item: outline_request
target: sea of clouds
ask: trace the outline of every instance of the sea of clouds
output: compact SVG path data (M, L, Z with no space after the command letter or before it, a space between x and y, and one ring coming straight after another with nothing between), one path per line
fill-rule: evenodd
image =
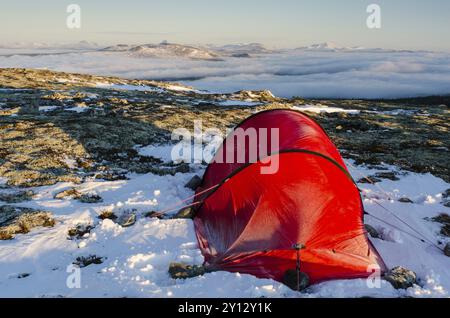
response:
M194 60L183 58L139 58L131 56L126 52L78 51L70 53L58 54L53 51L40 50L31 52L26 52L8 49L0 49L0 67L44 68L61 71L109 75L131 78L179 81L197 88L218 92L230 92L245 89L270 89L275 95L285 97L300 96L308 98L396 98L450 94L450 53L375 50L317 51L298 49L266 54L255 55L250 58L224 57L222 61Z

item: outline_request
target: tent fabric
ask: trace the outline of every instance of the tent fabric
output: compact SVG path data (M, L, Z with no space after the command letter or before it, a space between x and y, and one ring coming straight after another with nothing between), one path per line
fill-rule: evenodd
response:
M194 221L197 239L207 267L211 269L250 274L262 278L271 278L282 282L285 271L296 268L297 253L293 247L297 242L306 246L300 251L301 271L309 275L311 283L315 283L331 279L368 277L376 267L383 273L386 269L386 265L367 237L363 220L363 207L359 191L351 177L337 149L322 128L313 120L306 115L293 110L270 110L250 117L238 126L244 128L279 128L280 148L267 154L270 158L279 162L278 172L271 174L262 174L260 169L267 164L261 158L257 162L221 163L212 162L208 167L198 193L214 185L221 185L206 195L197 195L196 200L200 202ZM250 150L248 143L235 144L234 149L226 150L226 140L215 156L221 156L225 151ZM227 138L234 138L233 132Z

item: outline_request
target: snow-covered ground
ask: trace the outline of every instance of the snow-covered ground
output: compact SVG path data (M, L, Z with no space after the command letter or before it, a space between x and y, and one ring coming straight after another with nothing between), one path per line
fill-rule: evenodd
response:
M90 180L76 187L83 193L98 193L103 199L103 203L85 204L75 200L54 200L54 194L76 185L65 183L32 189L38 194L32 200L18 205L52 211L58 223L52 228L41 228L7 241L0 241L0 297L220 297L397 297L402 296L425 297L448 297L450 290L450 259L436 248L421 242L367 215L366 222L378 230L383 239L371 239L389 267L405 266L417 273L421 284L407 290L396 291L389 283L382 281L381 288L369 288L364 279L331 281L312 286L305 293L297 293L277 282L234 273L218 272L187 280L172 280L167 272L169 264L174 261L201 264L203 259L196 241L192 220L162 220L144 217L144 212L161 211L194 194L183 185L195 174L201 174L205 171L203 166L193 166L195 173L166 176L128 174L129 180L112 181ZM439 235L440 225L424 219L450 210L441 204L441 193L450 187L446 182L429 174L408 173L387 165L383 168L400 173L398 181L384 180L376 185L360 184L366 211L406 231L412 232L388 212L374 202L381 203L434 242L439 240L444 243L449 240ZM70 265L78 256L96 255L103 258L103 263L81 268L81 288L69 288L66 282L73 278ZM118 213L135 209L138 216L137 223L129 227L122 227L109 219L101 220L97 217L104 209ZM79 224L95 226L91 233L78 240L68 240L68 230ZM160 157L165 161L169 160L170 146L142 148L140 153ZM354 166L352 161L348 161L350 171L356 180L380 171L362 166ZM401 203L396 200L402 197L409 197L414 203Z

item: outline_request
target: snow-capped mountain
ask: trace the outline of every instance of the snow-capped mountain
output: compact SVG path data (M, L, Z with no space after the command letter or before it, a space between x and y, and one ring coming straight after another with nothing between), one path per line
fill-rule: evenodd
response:
M220 58L218 54L208 49L185 45L163 42L159 44L134 45L120 44L104 48L102 51L119 52L128 52L129 55L134 57L151 58L183 57L192 59L211 60L216 60Z
M267 48L262 44L258 43L245 43L243 44L231 44L227 45L219 46L210 45L209 48L224 55L233 56L242 56L247 55L249 56L259 54L269 54L275 52Z

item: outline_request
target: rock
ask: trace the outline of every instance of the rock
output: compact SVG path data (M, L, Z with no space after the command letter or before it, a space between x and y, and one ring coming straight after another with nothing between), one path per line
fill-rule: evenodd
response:
M99 218L103 220L105 219L116 220L117 218L117 217L112 211L106 210L104 211L102 211L98 217Z
M372 238L380 238L380 234L378 232L373 226L366 224L365 223L365 228L366 230Z
M292 269L288 269L285 273L283 277L283 283L287 286L293 290L300 291L301 291L308 287L310 282L309 280L309 276L307 274L300 271L299 273L298 282L297 279L297 270Z
M24 190L26 191L22 191L7 193L0 193L0 201L3 201L7 203L18 203L31 200L35 193L31 190Z
M202 181L202 179L197 175L193 176L195 177L190 178L192 179L185 185L185 187L190 189L194 191L201 185Z
M126 212L119 217L116 222L118 224L122 226L123 227L128 227L134 225L136 221L136 214L133 210L132 212Z
M413 201L407 197L403 197L399 199L398 202L405 203L413 203Z
M358 180L357 183L368 184L374 184L382 181L378 178L374 176L367 176L369 177L364 177Z
M204 275L204 274L210 272L203 266L194 265L190 265L183 263L171 263L168 271L170 276L174 279L184 279L191 278Z
M445 236L450 237L450 217L448 214L442 213L441 214L433 218L432 217L432 221L440 223L443 225L440 232L441 234L441 235Z
M82 194L78 199L79 201L83 203L87 203L89 204L102 202L103 200L99 195L95 194Z
M60 192L55 195L54 194L54 199L58 199L61 200L69 197L74 199L78 199L81 195L81 194L77 189L73 188L72 188Z
M153 211L145 213L145 217L148 218L154 218L163 219L165 215L159 212Z
M416 273L403 267L398 266L392 269L387 273L385 274L384 279L392 284L392 286L396 289L406 289L411 287L415 284L417 284L417 277Z
M444 249L444 254L449 257L450 257L450 243L447 243Z
M400 180L396 175L394 172L379 172L375 174L376 177L384 179L388 179L393 181L397 181Z
M16 234L24 234L29 232L33 229L40 226L49 227L54 227L55 222L50 212L43 211L26 208L16 207L5 205L7 206L0 206L0 240L4 240L13 239Z
M93 226L89 225L78 225L74 228L69 229L68 234L71 239L75 238L77 239L81 239L93 229Z
M25 278L31 275L30 273L22 273L16 276L18 277L16 278L20 279Z
M194 208L190 207L185 207L187 208L183 208L180 210L178 212L173 218L174 219L193 219L195 216L195 212Z
M77 257L76 261L73 262L73 264L78 266L81 268L86 267L92 264L102 264L104 259L102 258L104 257L99 257L95 255L90 255L86 257L83 256L79 257Z

